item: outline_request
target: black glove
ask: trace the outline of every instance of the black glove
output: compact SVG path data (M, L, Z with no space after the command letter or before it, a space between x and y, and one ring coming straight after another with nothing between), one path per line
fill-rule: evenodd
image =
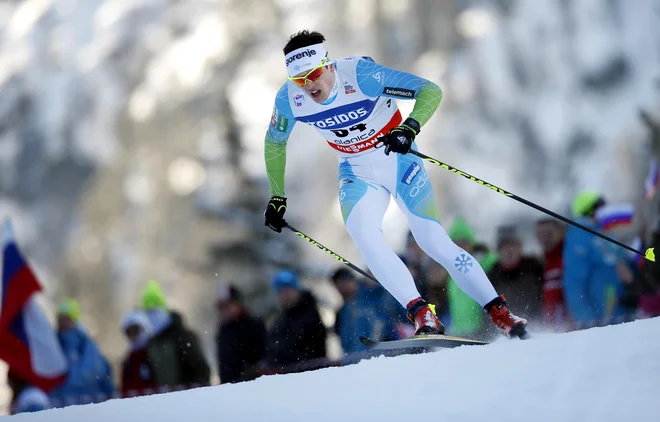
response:
M392 129L389 133L382 137L378 138L378 142L385 146L385 154L389 155L390 152L394 152L402 154L406 154L409 152L416 135L420 132L420 126L418 122L411 118L407 118L402 124Z
M270 200L267 206L267 208L264 214L265 216L265 225L275 231L281 234L282 228L287 224L283 217L286 210L286 198L277 196L273 196Z

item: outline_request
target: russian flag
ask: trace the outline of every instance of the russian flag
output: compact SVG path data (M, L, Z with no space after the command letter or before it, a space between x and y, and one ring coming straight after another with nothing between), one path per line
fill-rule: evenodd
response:
M35 301L35 293L41 291L41 286L18 248L10 222L6 220L2 234L2 274L0 320L0 358L6 362L13 373L26 381L31 385L47 392L58 386L66 379L67 363L55 333L39 305Z
M653 158L650 160L649 172L645 180L644 186L645 190L645 195L646 199L650 199L654 196L657 191L658 186L660 179L659 169L657 159Z
M601 207L596 211L595 217L600 227L604 230L610 230L615 228L627 226L632 223L634 215L634 205L625 203L627 204L608 204Z

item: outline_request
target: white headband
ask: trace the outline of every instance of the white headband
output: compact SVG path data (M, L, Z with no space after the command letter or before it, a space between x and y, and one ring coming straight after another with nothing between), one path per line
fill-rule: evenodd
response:
M322 44L316 44L309 46L303 47L290 52L285 57L285 63L287 68L287 72L290 77L293 77L299 73L311 70L320 64L327 55L326 51Z

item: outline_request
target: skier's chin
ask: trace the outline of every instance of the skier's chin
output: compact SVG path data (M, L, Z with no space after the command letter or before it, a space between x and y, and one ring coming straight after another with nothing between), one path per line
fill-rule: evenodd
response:
M314 101L317 103L321 103L327 100L328 94L321 89L316 89L309 91L308 94L312 99Z

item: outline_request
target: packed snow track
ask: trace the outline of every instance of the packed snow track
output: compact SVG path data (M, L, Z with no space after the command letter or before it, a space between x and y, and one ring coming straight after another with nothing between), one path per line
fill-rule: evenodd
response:
M79 406L11 417L17 421L36 422L124 422L277 421L332 422L355 421L401 422L406 421L544 421L553 422L657 421L660 413L660 317L620 325L563 334L538 334L530 341L504 339L488 346L467 346L420 355L372 358L355 365L298 374L263 377L255 381L133 399L115 400L96 405Z

